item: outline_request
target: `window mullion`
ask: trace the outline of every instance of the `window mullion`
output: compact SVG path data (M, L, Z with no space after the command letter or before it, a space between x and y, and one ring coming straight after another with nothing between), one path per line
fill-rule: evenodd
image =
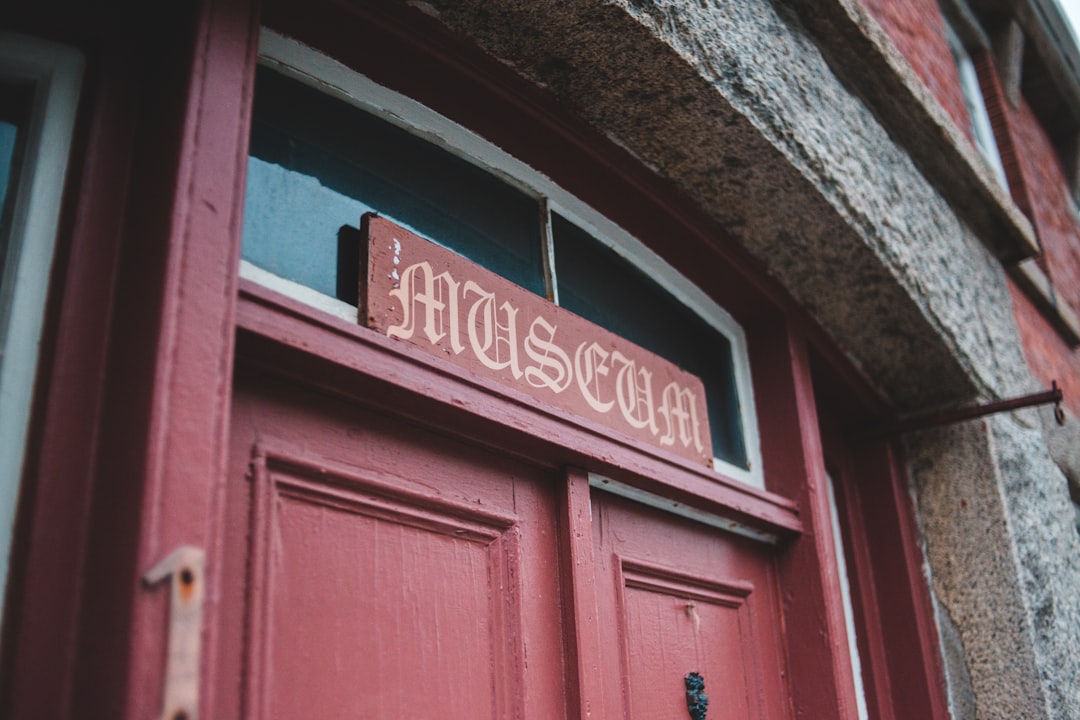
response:
M554 243L550 205L547 197L541 196L539 200L539 209L541 226L542 258L544 278L546 289L546 298L559 306L558 287L555 262Z

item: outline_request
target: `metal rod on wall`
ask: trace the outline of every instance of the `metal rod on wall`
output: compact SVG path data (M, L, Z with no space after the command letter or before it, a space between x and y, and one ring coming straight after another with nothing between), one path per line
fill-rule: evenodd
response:
M862 440L891 438L907 433L964 421L1002 412L1053 403L1055 419L1060 426L1065 424L1065 414L1061 404L1064 395L1054 380L1049 390L1018 397L990 402L983 404L950 410L940 411L883 425L869 430L852 432L852 438Z

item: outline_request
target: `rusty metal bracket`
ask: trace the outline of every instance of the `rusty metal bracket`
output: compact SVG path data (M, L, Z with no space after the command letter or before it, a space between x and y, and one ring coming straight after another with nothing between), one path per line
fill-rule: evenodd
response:
M1054 380L1049 390L1013 398L1000 400L972 406L936 412L892 422L865 430L854 430L851 434L852 439L863 440L894 438L902 434L955 423L977 418L992 414L1053 403L1055 420L1060 426L1065 424L1065 413L1061 405L1064 394Z

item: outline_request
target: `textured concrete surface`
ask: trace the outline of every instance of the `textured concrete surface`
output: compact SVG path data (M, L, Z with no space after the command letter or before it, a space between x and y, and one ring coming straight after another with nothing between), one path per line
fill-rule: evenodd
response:
M939 634L949 708L953 718L976 718L976 701L974 687L964 653L964 646L962 637L948 610L934 597L934 612Z
M1047 453L1035 411L1010 416L997 416L911 437L909 453L936 600L954 718L1067 718L1080 716L1080 704L1075 647L1080 646L1080 602L1069 579L1080 576L1080 544L1068 506L1066 483Z
M792 5L815 37L821 39L819 46L830 67L872 111L891 136L909 152L915 164L923 170L952 206L1003 261L1015 261L1036 251L1036 240L1030 223L1012 203L979 153L918 76L860 0L793 0Z
M1021 598L1015 555L1011 546L1002 489L988 429L981 421L916 436L910 444L910 458L919 496L920 521L925 533L935 595L940 603L938 613L946 616L957 637L941 632L943 643L954 650L944 653L950 661L954 717L1002 718L1041 717L1036 710L1044 706L1033 648L1034 631ZM970 694L974 715L961 714L958 699ZM957 683L962 673L971 683L970 690Z
M1050 717L1080 718L1080 619L1080 589L1075 582L1080 576L1080 537L1076 532L1067 481L1047 450L1041 423L1035 411L1016 414L1017 423L1005 416L991 421L992 443L1004 493L1012 537L1015 542L1028 611L1035 635L1034 648Z
M918 411L971 399L1009 396L1037 389L1024 364L1004 276L989 229L942 187L922 142L954 142L951 132L905 136L883 112L893 79L869 90L865 78L855 83L838 64L859 62L847 48L862 36L861 52L878 53L881 31L848 0L800 0L792 6L760 0L686 2L673 0L435 0L427 9L535 82L678 187L743 244L800 301L900 410ZM920 435L911 442L912 473L945 646L955 716L985 718L1080 718L1080 566L1080 542L1072 525L1066 480L1051 458L1037 416L1031 411ZM902 72L895 57L865 56L865 63L889 73Z
M1070 412L1064 410L1065 420L1064 424L1059 424L1056 419L1053 406L1045 406L1037 410L1051 456L1068 481L1071 495L1076 502L1080 504L1080 421Z

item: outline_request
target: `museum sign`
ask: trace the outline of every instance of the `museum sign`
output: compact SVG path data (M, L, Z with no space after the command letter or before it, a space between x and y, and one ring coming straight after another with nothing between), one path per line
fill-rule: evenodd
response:
M713 457L702 381L656 355L516 285L498 275L383 218L371 215L363 219L365 245L361 254L360 321L391 338L402 340L469 370L513 387L535 398L696 462L711 465Z

